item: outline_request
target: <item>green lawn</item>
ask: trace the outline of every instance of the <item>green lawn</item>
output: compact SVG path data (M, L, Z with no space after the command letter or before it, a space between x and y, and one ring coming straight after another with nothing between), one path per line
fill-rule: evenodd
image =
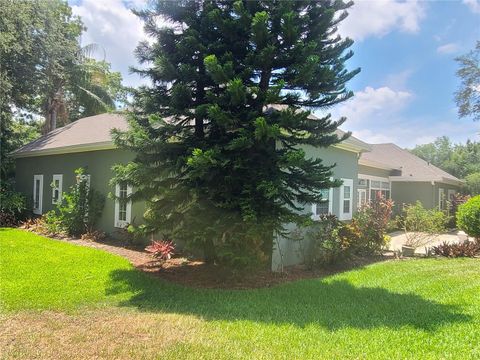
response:
M356 270L321 279L304 280L272 288L245 291L197 290L174 285L150 277L132 268L126 260L97 250L72 245L40 237L20 230L0 229L0 293L2 304L0 347L6 349L6 358L47 357L52 354L58 357L78 358L98 356L108 358L254 358L399 359L436 359L441 358L480 359L480 260L467 259L449 260L429 259L378 263ZM35 328L46 329L42 336L28 329ZM13 339L8 334L17 334Z

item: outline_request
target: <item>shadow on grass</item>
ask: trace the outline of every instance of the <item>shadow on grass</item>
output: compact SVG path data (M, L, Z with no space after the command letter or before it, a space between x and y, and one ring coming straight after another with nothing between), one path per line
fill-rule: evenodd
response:
M330 330L351 327L362 329L381 327L397 328L409 326L428 331L435 330L438 326L454 323L470 321L470 317L461 313L459 308L434 302L413 294L405 294L393 293L381 288L356 287L344 280L328 281L318 279L301 281L267 289L237 291L194 289L171 284L149 276L136 270L116 270L111 275L111 286L107 293L111 295L127 292L134 292L131 298L121 303L121 306L134 307L142 311L155 312L167 312L196 315L207 320L224 320L228 321L245 320L274 324L290 324L300 327L316 324Z

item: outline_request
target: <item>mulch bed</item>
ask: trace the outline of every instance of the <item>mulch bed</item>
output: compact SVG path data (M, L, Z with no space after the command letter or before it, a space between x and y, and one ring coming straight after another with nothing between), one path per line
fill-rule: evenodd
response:
M202 261L190 260L184 257L173 258L164 263L153 260L137 267L137 268L154 276L175 283L190 287L199 288L234 289L246 289L270 287L284 283L299 280L323 277L355 268L364 266L372 263L389 259L389 257L382 256L367 258L357 258L346 264L327 269L308 269L303 266L295 266L286 268L282 273L278 272L274 272L264 269L257 269L239 273L234 273L217 265L207 264Z
M48 236L52 238L82 246L97 248L123 257L130 261L136 268L149 274L167 281L190 287L199 288L234 289L246 289L270 287L292 281L322 277L364 266L376 262L392 259L394 254L371 257L358 257L351 260L347 263L326 269L309 269L304 266L296 266L286 267L283 272L273 272L266 269L255 269L235 273L225 268L190 258L181 254L163 263L156 260L148 253L142 249L111 238L104 238L102 242L61 236Z

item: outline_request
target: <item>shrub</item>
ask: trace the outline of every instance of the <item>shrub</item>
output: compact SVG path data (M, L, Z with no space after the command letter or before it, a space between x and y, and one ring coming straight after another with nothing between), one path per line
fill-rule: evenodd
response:
M166 260L170 259L174 252L175 248L172 241L152 241L151 245L148 246L144 249L149 252L157 259L165 261Z
M308 260L309 264L315 266L325 266L349 259L354 255L372 255L378 253L388 243L389 239L386 233L391 221L393 203L394 202L379 195L375 200L359 209L350 223L342 223L334 215L329 215L321 216L320 218L307 233L307 237L310 241L311 247L310 256Z
M406 238L405 245L415 248L426 245L435 239L440 234L446 231L446 226L448 222L448 218L444 212L434 209L428 210L424 208L420 201L418 201L414 204L405 206L403 210L402 220L402 226L405 232Z
M387 234L390 225L393 205L393 201L384 197L379 193L376 198L369 203L361 207L354 216L350 224L344 225L340 231L340 236L346 241L350 243L351 252L357 255L372 255L380 252L391 239Z
M334 215L324 215L320 217L306 234L307 239L310 241L310 249L307 261L308 265L313 266L327 266L350 258L351 254L350 250L351 245L349 236L341 236L340 232L343 225Z
M432 254L447 257L474 257L480 255L480 243L478 242L465 241L461 243L450 243L444 242L437 246L432 247L431 250Z
M383 247L388 243L389 239L387 235L387 231L390 225L393 205L393 201L378 194L376 198L369 203L360 208L354 216L350 225L346 227L347 235L352 237L351 241L354 253L361 255L371 255L380 252Z
M5 226L9 227L16 226L20 220L24 215L26 208L26 199L24 195L20 193L14 191L12 185L8 183L4 183L0 188L0 226Z
M51 215L52 222L58 222L64 231L66 231L69 235L78 236L87 232L92 231L96 222L101 215L105 201L105 197L88 184L87 177L84 169L80 168L75 171L76 175L76 184L72 186L69 193L64 193L62 197L62 203L57 205L56 213Z
M457 227L456 220L456 214L460 205L464 203L470 199L470 196L468 195L457 193L458 194L454 194L452 198L448 200L449 208L449 214L451 217L448 226L452 228L453 228Z
M470 198L466 203L459 206L457 214L457 223L458 227L470 236L474 237L475 239L480 240L480 195Z
M63 229L54 211L51 211L40 217L28 219L22 223L22 228L40 235L48 236L53 237L62 237L67 236Z

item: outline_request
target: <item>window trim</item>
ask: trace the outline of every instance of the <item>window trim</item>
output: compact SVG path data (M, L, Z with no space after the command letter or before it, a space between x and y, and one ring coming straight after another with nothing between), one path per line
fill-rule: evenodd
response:
M60 204L62 200L63 190L63 174L54 174L52 177L52 203L54 205ZM58 193L59 195L57 200L55 202L54 194L55 196L55 190L58 189ZM59 181L59 185L57 189L57 187L55 187L55 181L57 180Z
M131 220L131 215L132 201L128 200L126 204L126 220L119 220L120 200L119 202L120 190L120 185L118 182L115 186L115 197L114 220L114 227L119 228L124 228L130 224ZM127 184L127 196L130 196L132 192L132 186Z
M382 191L389 191L390 197L389 195L389 199L392 199L392 184L389 177L382 177L363 174L358 174L358 178L361 179L370 180L368 181L367 192L367 202L369 202L372 200L371 197L371 190ZM389 186L389 189L383 189L380 185L380 189L374 188L372 190L371 182L373 181L388 182Z
M368 203L368 188L357 188L357 209ZM365 203L363 204L361 202L361 198L360 193L366 194L365 195Z
M333 214L333 188L329 188L328 191L328 212L329 214ZM317 203L313 203L311 207L312 213L311 217L313 221L314 220L319 220L320 218L320 216L316 214L317 207ZM333 180L332 178L329 180Z
M340 200L339 207L339 219L342 220L348 220L352 219L353 209L353 196L354 190L353 183L353 179L350 179L342 178L342 184L340 187L340 192L339 196ZM344 212L344 202L345 200L349 200L349 212ZM350 196L349 198L345 198L345 186L349 186L350 188Z
M33 180L33 208L32 210L34 214L40 215L44 212L42 212L43 208L43 174L35 174ZM38 207L36 209L35 206L35 199L37 194L36 191L36 183L38 179L39 181Z

